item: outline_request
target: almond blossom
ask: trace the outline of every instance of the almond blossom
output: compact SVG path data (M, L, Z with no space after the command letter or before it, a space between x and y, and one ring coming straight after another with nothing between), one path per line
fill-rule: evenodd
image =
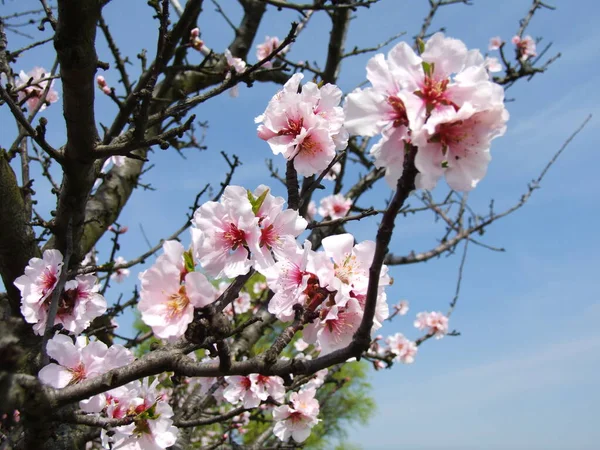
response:
M60 251L56 250L45 250L42 259L38 258L34 258L30 259L23 275L17 278L14 283L21 293L22 300L21 307L21 312L28 323L37 324L40 320L40 311L58 283L63 264L63 257Z
M307 325L304 329L304 337L307 342L312 343L318 342L321 347L321 354L324 355L345 347L351 343L354 334L360 325L363 314L363 310L356 299L351 299L343 306L334 305L331 307L326 307L321 310L321 320Z
M402 333L397 333L388 337L386 340L390 352L397 356L393 359L406 364L410 364L414 362L414 358L418 350L418 348L414 342L409 340Z
M266 36L265 41L261 44L257 45L256 50L256 56L259 61L263 60L276 50L279 45L280 45L280 41L278 37L274 37ZM263 64L263 68L268 68L272 67L272 61L268 61Z
M398 315L402 315L400 316L406 315L409 310L409 302L406 300L402 300L396 305L394 305L394 308Z
M27 105L30 111L35 110L42 99L44 91L48 85L48 80L42 81L38 81L49 77L50 73L43 68L39 67L35 67L31 71L27 73L20 71L19 76L16 80L17 88L20 88L19 97L19 101L26 99ZM57 102L59 98L57 91L53 89L54 80L51 80L49 89L44 102L40 107L40 111L43 111L47 105Z
M342 166L340 162L336 162L329 170L323 178L323 179L330 180L336 180L339 175L341 171Z
M534 39L530 36L521 37L516 34L511 40L516 47L517 56L519 60L523 62L537 55L536 48L536 43Z
M486 57L484 64L489 73L493 73L502 71L502 66L499 61L498 58L494 57Z
M307 228L307 221L299 215L297 211L290 209L283 210L284 198L271 195L270 190L267 186L261 185L252 193L248 192L247 194L253 206L253 210L257 218L260 231L260 237L251 243L255 267L260 270L276 263L272 255L279 255L286 240L293 240Z
M458 111L448 110L445 115L439 115L430 119L419 132L415 133L413 141L419 148L415 158L415 165L421 172L417 179L417 186L426 189L433 189L441 176L445 176L448 185L453 189L459 191L471 191L485 175L489 163L491 159L490 151L491 141L505 133L508 113L504 107L500 106L481 111L466 102Z
M417 314L417 318L414 323L415 327L421 330L428 330L428 334L433 334L436 339L442 339L448 332L448 318L442 312L422 312Z
M258 136L269 144L274 154L282 154L288 160L293 160L295 168L300 175L309 176L324 171L335 156L335 150L341 150L347 146L348 134L344 128L344 111L339 105L343 93L335 85L327 84L321 88L311 82L305 84L298 93L303 74L295 74L271 100L263 114L254 120L259 123Z
M249 247L251 243L259 241L260 231L258 224L259 220L253 211L246 189L240 186L229 185L225 189L220 202L208 202L202 205L194 214L192 222L201 233L197 234L194 244L195 256L199 261L206 273L214 277L220 278L224 276L230 278L247 273L251 266Z
M297 442L304 442L310 435L312 427L316 425L319 421L317 417L319 413L319 404L315 397L316 392L313 388L297 392L293 392L290 396L290 404L277 407L273 409L273 418L276 423L273 432L281 441L287 441L290 437Z
M269 312L275 315L282 321L290 321L295 315L294 309L295 305L304 305L313 311L331 294L326 288L333 276L333 265L330 259L322 252L317 253L312 251L310 242L306 240L302 249L294 241L288 241L284 247L279 261L273 266L264 272L269 286L275 293L268 306Z
M226 49L224 53L225 55L227 64L229 69L233 69L238 74L244 72L246 68L246 62L242 59L237 57L233 57L229 49ZM239 93L239 88L237 84L230 89L230 97L238 97ZM229 80L231 77L231 72L227 72L224 80Z
M118 268L111 274L110 278L118 283L122 283L130 274L130 270L127 268ZM119 256L114 260L114 265L117 266L122 265L128 263L123 257Z
M113 92L112 91L111 89L108 85L105 79L102 75L98 75L96 79L97 84L99 88L103 91L104 94L109 95Z
M178 429L174 427L172 419L173 411L171 407L167 402L165 397L157 392L159 380L155 379L150 385L147 378L141 382L137 381L127 384L121 391L113 390L114 395L108 400L105 411L105 415L110 418L122 418L131 417L134 423L113 428L110 436L102 429L102 442L104 448L134 450L156 450L165 449L174 445L178 436Z
M74 280L66 281L64 289L59 298L58 307L55 319L55 323L61 323L65 329L76 335L80 333L88 327L93 319L103 314L107 308L107 303L105 299L99 292L100 286L97 282L97 276L90 274L85 275L78 275ZM34 331L39 331L40 336L44 331L40 324L47 322L44 316L44 320L39 322L34 327ZM41 316L46 315L46 308L40 309Z
M109 348L102 342L96 341L87 342L87 337L79 336L74 344L71 338L62 334L58 334L48 341L46 350L49 356L59 364L51 363L41 369L38 376L42 382L56 388L62 388L68 385L78 383L83 380L97 376L114 368L121 367L132 362L134 358L130 351L123 347L115 344Z
M318 210L319 214L323 217L329 217L334 220L336 219L340 219L346 216L350 209L352 205L352 199L346 198L341 194L334 194L336 195L331 195L324 198L320 201L320 206Z
M373 86L363 90L359 89L348 95L346 105L346 126L351 133L370 136L382 133L382 139L371 148L376 167L385 167L388 184L394 188L403 171L404 155L410 144L418 148L415 164L420 172L416 180L416 188L432 189L441 175L447 172L447 180L453 189L464 191L472 189L486 172L490 140L504 133L504 124L509 117L503 106L504 94L502 88L491 81L482 54L476 50L469 51L461 41L445 37L442 33L436 33L423 45L423 51L419 57L406 43L397 44L388 54L387 60L382 53L372 58L367 65L367 77ZM434 151L431 145L439 138L432 132L422 131L439 125L446 130L461 130L453 133L453 144L460 148L451 161L446 155L449 142L438 145Z
M203 41L199 38L200 32L199 28L195 27L197 28L193 28L190 32L190 36L189 41L191 47L200 52L204 53L204 52L206 48L204 45Z
M43 259L33 257L25 269L25 274L17 278L13 284L22 292L21 312L27 322L33 324L33 331L40 336L44 334L53 292L57 286L63 263L61 251L55 250L46 250L43 255ZM107 303L103 296L98 293L100 287L95 276L88 273L88 275L79 275L73 280L67 281L58 299L58 307L53 325L60 324L67 330L75 334L79 334L88 327L92 320L105 312L107 308Z
M269 396L279 402L284 399L285 391L283 384L283 379L275 376L271 377L257 374L252 374L248 376L229 376L224 378L228 385L223 392L224 397L229 403L236 404L242 401L244 408L255 408L263 401L267 400Z
M330 281L328 289L337 291L336 298L336 304L343 306L348 299L352 298L357 299L359 303L363 302L367 291L369 280L369 269L373 260L375 249L375 241L364 241L354 246L354 237L348 233L325 237L322 242L326 255L334 262L334 276ZM378 286L382 288L390 284L387 265L382 266ZM376 322L384 321L386 317L376 317Z
M187 272L183 269L183 246L175 241L168 241L163 246L165 253L159 257L153 266L139 275L141 282L140 301L138 305L143 321L152 328L155 335L161 338L172 340L182 336L193 319L194 309L204 307L216 300L215 289L203 274L195 271ZM178 248L181 255L178 260L175 256Z
M496 36L491 38L490 39L488 47L488 50L492 51L494 50L498 50L504 42L500 36Z

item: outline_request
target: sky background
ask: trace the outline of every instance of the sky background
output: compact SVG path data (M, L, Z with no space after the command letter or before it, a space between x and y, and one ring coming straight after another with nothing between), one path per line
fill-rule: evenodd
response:
M367 449L463 450L472 449L593 450L600 441L598 421L600 354L600 253L598 200L600 190L595 157L599 112L600 8L594 0L571 2L553 1L558 11L539 10L527 33L553 45L548 55L561 52L562 56L548 71L529 82L522 80L506 92L511 116L505 136L493 142L489 173L470 196L471 204L484 213L493 197L498 212L514 204L565 140L591 112L595 116L573 142L523 209L491 226L483 237L486 243L507 249L501 254L470 245L459 303L449 325L462 335L424 344L412 366L398 365L371 375L377 411L368 425L351 427L349 440ZM182 225L187 207L206 182L217 188L227 168L218 152L238 155L243 162L232 182L253 189L263 182L283 196L279 182L268 177L264 159L272 157L268 145L257 138L253 118L262 113L277 86L256 84L251 90L242 85L238 99L223 95L196 108L197 119L209 121L205 152L189 151L185 161L172 150L156 152L150 157L155 166L143 179L158 190L135 192L118 222L129 227L118 253L130 260L147 249L140 224L152 245ZM408 298L412 310L380 330L385 336L400 331L414 339L420 335L412 325L416 313L425 310L446 310L453 296L460 259L458 255L391 270L395 281L387 293L391 304ZM473 6L458 5L442 8L433 22L431 32L444 26L448 35L465 41L468 47L486 49L490 37L498 35L509 42L531 2L524 0L473 0ZM382 0L380 4L359 11L351 25L347 48L372 46L404 30L408 41L417 32L428 9L426 0ZM153 55L157 24L144 0L112 0L104 15L134 74L140 70L136 55L144 47ZM391 252L401 254L433 248L442 227L429 213L398 219ZM327 17L317 13L292 49L290 59L324 62L329 30ZM233 33L208 0L198 23L207 46L222 52L231 41ZM343 61L339 86L347 93L364 80L367 54ZM269 11L257 36L285 36L296 13ZM55 147L64 144L65 134L60 101L42 113L49 121L47 138ZM37 64L50 69L55 54L48 45L25 54L13 68L27 71ZM3 107L0 111L0 146L9 146L15 135L14 122ZM110 100L97 90L97 122L109 125L116 109ZM46 215L54 207L52 194L36 175L39 211ZM8 0L0 6L0 15L38 7L35 0ZM376 218L351 226L358 240L374 239ZM362 206L380 205L391 193L383 182L363 201ZM140 266L127 281L108 291L109 302L132 291ZM237 2L223 0L222 5L235 23L242 15ZM100 59L115 64L100 34L97 47ZM32 41L9 32L9 48L14 49ZM132 314L120 317L121 333L131 334ZM103 74L110 86L117 86L119 74L113 68ZM106 241L99 244L100 259L109 257ZM442 198L447 189L442 181L433 196ZM199 54L190 54L190 63L200 63ZM257 61L252 51L248 62Z

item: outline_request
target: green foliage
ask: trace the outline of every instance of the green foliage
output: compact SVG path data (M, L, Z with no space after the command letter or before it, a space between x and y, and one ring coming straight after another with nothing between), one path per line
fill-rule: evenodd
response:
M370 384L366 381L369 365L365 362L351 362L341 366L333 376L333 382L327 383L319 389L317 397L320 403L320 412L319 417L322 421L312 429L311 435L306 442L305 449L316 450L323 450L333 448L333 441L346 438L349 426L356 423L361 424L368 422L376 407L373 399L369 396ZM352 447L345 443L336 446L345 450ZM330 368L330 372L337 369Z

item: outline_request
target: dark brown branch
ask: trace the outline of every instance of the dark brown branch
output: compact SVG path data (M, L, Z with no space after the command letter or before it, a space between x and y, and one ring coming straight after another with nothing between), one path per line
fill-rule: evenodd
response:
M354 1L346 3L340 3L331 5L327 5L322 3L302 4L293 3L282 0L262 0L260 1L276 7L279 9L292 9L301 12L319 10L334 11L347 9L350 10L354 10L360 7L369 7L373 4L377 3L380 0L366 0Z
M208 418L201 418L186 420L175 421L174 424L176 427L183 428L193 427L213 424L225 421L230 419L234 417L247 411L251 411L252 409L245 408L242 406L240 406L229 411L229 412L212 417Z

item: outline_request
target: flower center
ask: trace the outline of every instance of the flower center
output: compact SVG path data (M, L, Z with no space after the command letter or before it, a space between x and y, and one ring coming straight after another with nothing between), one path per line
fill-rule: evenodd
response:
M409 123L408 119L405 105L403 101L399 98L395 96L389 96L387 100L388 104L395 110L392 116L393 122L393 126L397 128L397 127L404 126L408 127Z
M427 141L429 142L441 143L443 152L446 152L448 146L457 145L466 138L468 134L463 126L463 121L459 119L459 121L447 123L443 123L437 126L436 133Z
M446 90L450 80L447 78L443 80L436 80L430 75L426 75L421 89L413 93L421 98L426 104L428 116L431 112L431 111L441 105L452 106L457 110L460 108L448 98Z
M271 247L273 243L277 240L277 235L274 228L272 224L264 228L261 229L261 236L259 245L262 247L264 246Z
M230 246L232 250L236 250L239 246L243 246L247 244L246 241L245 231L238 229L236 225L230 222L229 228L224 234L224 238Z
M59 300L59 303L57 312L58 316L70 314L73 310L75 306L76 300L80 297L80 293L78 289L72 289L68 290L64 290Z
M69 383L69 385L78 383L86 378L86 374L85 367L82 362L79 365L74 368L69 369L70 372L72 377Z
M334 264L334 270L335 276L339 279L344 283L350 285L352 277L354 276L357 270L357 264L355 255L347 254L344 259L341 265Z
M319 143L313 139L312 135L308 135L303 140L298 146L298 153L307 153L313 155L319 150Z
M295 136L299 135L302 129L303 125L303 117L297 120L291 119L288 116L287 123L288 127L283 129L278 132L278 135L290 135Z
M178 292L171 295L167 303L167 307L169 316L172 317L181 315L188 306L190 302L185 290L185 286L181 286Z
M55 287L57 281L57 277L55 272L49 268L45 268L41 275L41 277L42 297L44 297L50 293Z

